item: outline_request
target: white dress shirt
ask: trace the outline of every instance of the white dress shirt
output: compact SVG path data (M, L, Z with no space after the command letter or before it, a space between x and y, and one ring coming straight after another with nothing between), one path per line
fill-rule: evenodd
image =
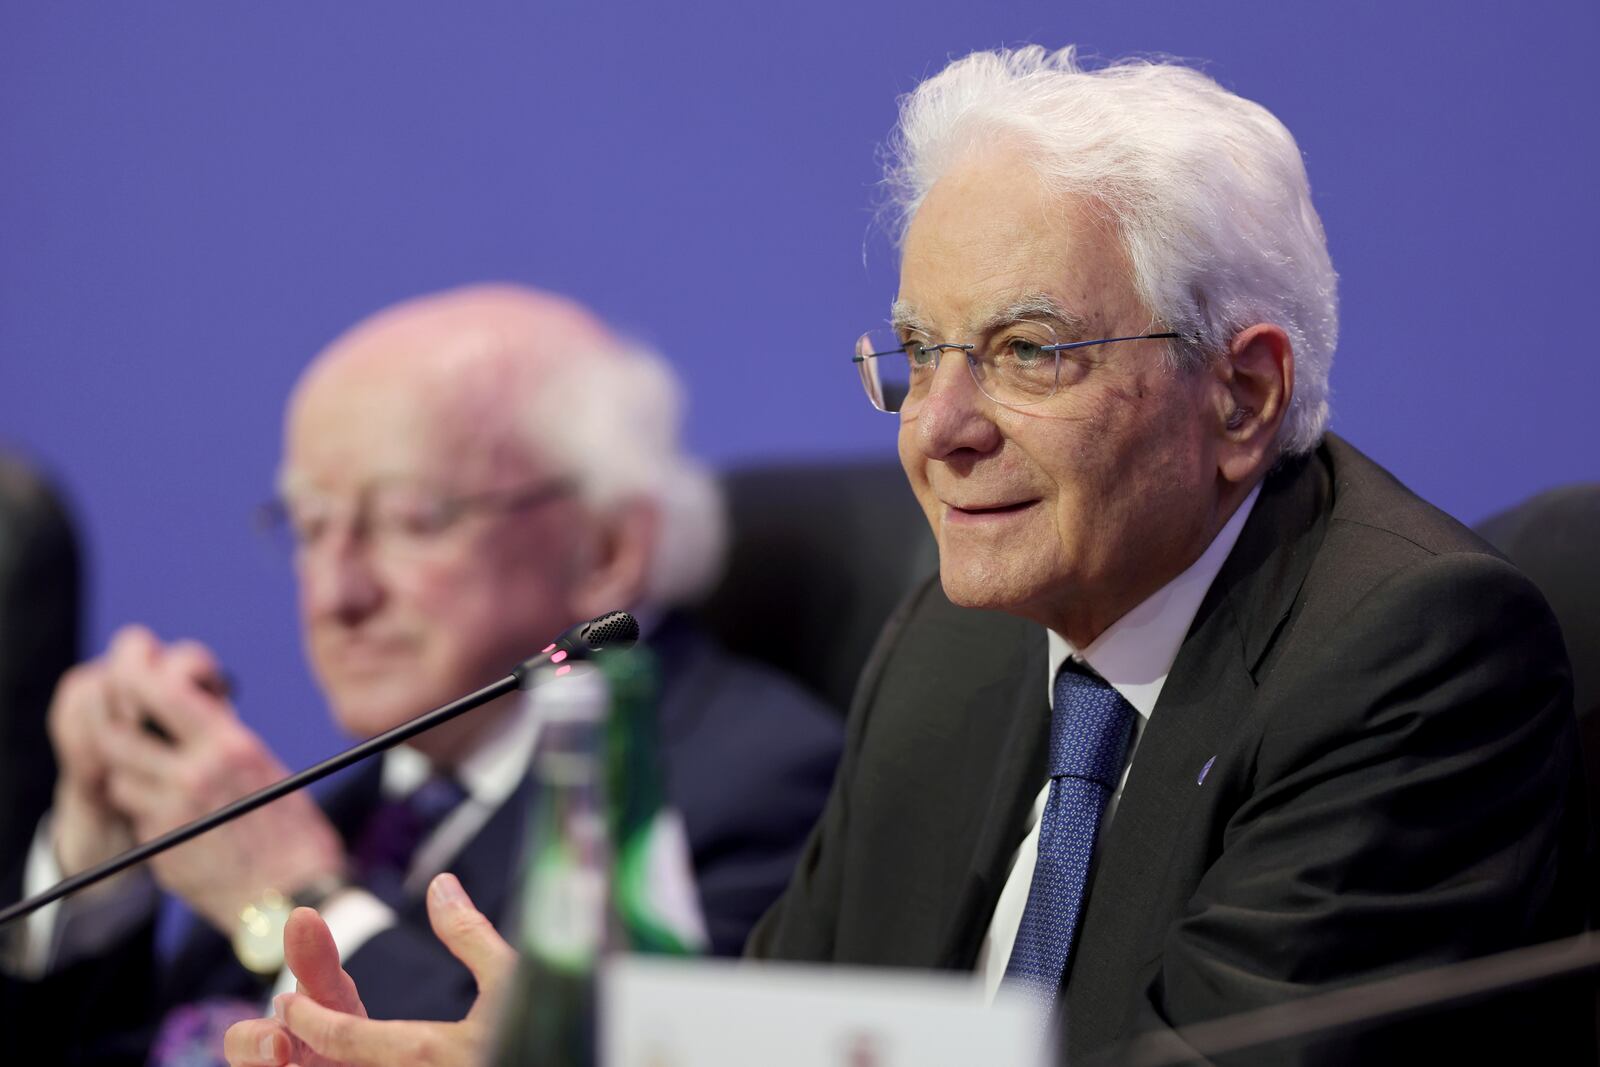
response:
M1047 630L1048 653L1047 698L1053 701L1054 679L1062 663L1069 657L1080 660L1112 686L1137 712L1127 763L1099 824L1098 833L1103 835L1113 818L1140 739L1188 631L1209 588L1237 540L1259 494L1259 486L1250 493L1195 563L1115 622L1081 651L1059 634ZM1030 811L1026 835L1013 859L975 965L988 997L992 999L1001 984L1023 916L1037 860L1041 819L1050 792L1047 780Z
M421 844L411 862L404 884L407 892L418 892L450 863L516 789L532 758L539 722L531 691L474 745L455 772L466 797ZM8 966L24 977L36 977L107 950L149 916L159 900L147 871L141 870L114 883L50 905L28 917L20 950ZM352 885L330 896L319 908L344 961L367 941L395 924L397 917L391 908L368 891ZM403 745L384 753L380 789L385 800L404 797L433 773L427 757ZM30 896L49 888L62 878L52 847L48 812L35 834L25 868L24 893ZM279 975L273 994L294 988L294 978L285 968Z

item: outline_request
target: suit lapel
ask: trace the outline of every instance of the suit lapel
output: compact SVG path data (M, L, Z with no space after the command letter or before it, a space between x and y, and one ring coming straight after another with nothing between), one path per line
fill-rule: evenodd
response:
M329 780L336 782L325 794L318 797L319 806L349 847L353 847L367 821L382 800L381 789L383 757L369 760L356 769Z
M970 871L954 902L942 964L953 969L972 969L986 934L998 896L1008 876L1030 807L1046 779L1050 713L1046 692L1047 653L1042 632L1037 632L1038 641L1031 641L1005 677L981 689L973 706L993 708L988 722L1001 724L1005 732L993 776L973 794L983 811L972 846Z
M1197 776L1208 760L1222 749L1231 729L1253 700L1256 680L1287 617L1320 541L1329 483L1321 457L1292 461L1268 479L1241 536L1205 597L1140 740L1117 812L1099 847L1089 902L1068 977L1067 1002L1071 1047L1079 1053L1103 1046L1117 1035L1131 1006L1127 992L1141 988L1141 972L1158 956L1166 930L1173 917L1163 903L1169 870L1193 811Z
M512 929L513 909L524 856L530 805L535 791L531 768L511 796L497 808L484 825L446 866L460 881L478 908L504 932ZM425 899L419 896L416 903L420 914L426 915Z

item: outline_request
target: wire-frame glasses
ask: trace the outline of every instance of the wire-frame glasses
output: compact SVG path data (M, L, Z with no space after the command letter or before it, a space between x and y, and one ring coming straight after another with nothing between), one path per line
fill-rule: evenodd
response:
M1007 327L982 348L972 343L936 342L905 336L889 328L867 331L858 338L853 359L870 402L880 411L913 417L926 397L944 351L961 352L979 389L994 402L1011 408L1038 404L1056 393L1060 385L1062 353L1094 346L1144 339L1180 339L1182 335L1170 332L1059 343L1049 325L1030 321Z

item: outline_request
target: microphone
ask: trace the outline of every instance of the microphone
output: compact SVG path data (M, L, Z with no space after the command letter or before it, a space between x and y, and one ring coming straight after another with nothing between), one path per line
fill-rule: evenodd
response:
M515 668L510 676L519 685L525 684L529 674L545 664L581 661L594 653L610 648L630 648L639 638L640 628L636 619L626 611L614 611L570 628L537 655L524 661Z
M41 893L0 910L0 927L73 893L98 882L329 775L528 684L529 676L544 665L559 664L558 672L603 650L632 647L641 633L637 621L627 612L615 611L570 628L538 654L522 661L505 677L492 684L395 727L315 765L272 784L60 882Z

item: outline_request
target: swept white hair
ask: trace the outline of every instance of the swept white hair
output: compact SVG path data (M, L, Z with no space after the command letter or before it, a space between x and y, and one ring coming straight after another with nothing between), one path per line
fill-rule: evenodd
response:
M1296 354L1294 394L1279 435L1280 452L1301 453L1316 447L1329 418L1329 374L1338 332L1336 279L1298 146L1286 128L1266 108L1231 93L1203 74L1172 62L1128 60L1095 70L1082 70L1071 46L1053 53L1033 47L974 53L953 62L902 99L899 123L890 145L887 177L900 237L933 184L954 165L1005 135L1022 140L1047 188L1056 194L1088 197L1108 211L1130 261L1136 293L1169 330L1195 338L1196 344L1173 346L1175 362L1201 360L1222 353L1238 330L1265 321L1285 328Z
M725 506L718 483L703 465L683 451L680 440L683 400L678 380L663 358L643 345L620 341L606 352L582 352L550 362L540 376L529 423L534 449L574 477L585 500L602 510L630 499L646 499L658 507L660 527L645 594L645 605L663 607L688 602L704 594L720 575L726 544Z

